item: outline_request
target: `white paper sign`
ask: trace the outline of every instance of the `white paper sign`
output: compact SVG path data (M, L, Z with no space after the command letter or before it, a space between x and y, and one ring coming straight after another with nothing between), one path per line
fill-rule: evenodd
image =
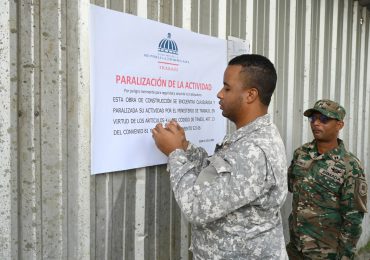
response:
M166 163L168 158L158 150L152 137L151 130L158 123L164 123L174 118L185 128L187 138L192 142L205 148L209 154L212 154L216 143L222 140L226 132L226 120L222 116L216 95L223 85L223 74L226 67L227 53L226 41L198 34L182 29L153 21L91 5L90 14L91 97L92 115L92 174L137 168Z
M228 36L227 46L228 50L227 49L228 56L228 60L230 60L235 57L244 54L249 54L250 52L250 48L249 41L231 36Z

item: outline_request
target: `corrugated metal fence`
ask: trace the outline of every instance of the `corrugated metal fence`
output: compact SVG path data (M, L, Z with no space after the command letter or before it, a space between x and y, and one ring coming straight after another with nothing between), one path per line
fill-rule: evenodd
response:
M36 0L12 1L0 0L0 215L0 259L187 259L190 230L173 198L167 174L163 166L90 176L90 132L88 22L89 0L46 1ZM348 114L342 136L347 147L363 160L368 176L370 171L369 137L370 87L370 12L356 1L348 0L121 0L94 0L93 4L170 24L204 34L226 39L228 35L250 40L252 52L266 55L275 63L278 73L278 85L270 111L285 141L287 155L290 159L294 149L311 138L309 127L301 113L319 98L334 98L346 107ZM364 245L370 238L370 221L367 213L364 223L364 232L359 245ZM290 209L290 197L282 210L285 223Z

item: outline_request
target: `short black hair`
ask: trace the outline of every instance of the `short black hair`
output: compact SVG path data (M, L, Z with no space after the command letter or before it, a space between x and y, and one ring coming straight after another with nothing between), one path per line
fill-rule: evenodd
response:
M235 57L229 61L228 65L241 65L242 67L241 73L245 74L244 75L246 87L254 87L258 90L260 98L261 103L267 106L270 104L271 98L276 86L277 78L276 70L270 60L265 57L261 55L255 54L243 54Z

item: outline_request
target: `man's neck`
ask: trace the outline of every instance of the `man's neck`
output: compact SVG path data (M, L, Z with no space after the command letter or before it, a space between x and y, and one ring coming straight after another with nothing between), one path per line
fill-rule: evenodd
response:
M318 152L321 154L323 154L338 147L339 145L337 139L333 140L335 141L327 142L325 142L316 140L317 148Z
M239 122L234 122L236 126L237 130L238 129L248 124L253 121L257 118L263 116L267 114L267 106L266 108L260 109L250 109L250 110L245 112L244 115L244 117L240 120L237 121Z

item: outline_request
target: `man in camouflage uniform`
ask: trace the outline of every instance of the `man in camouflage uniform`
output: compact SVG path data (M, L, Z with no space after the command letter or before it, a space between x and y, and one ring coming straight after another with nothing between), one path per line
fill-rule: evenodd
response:
M276 71L271 62L261 55L241 55L231 60L224 74L224 85L218 94L223 115L235 123L237 130L226 137L216 148L214 155L209 158L205 150L187 141L183 130L174 120L164 127L159 123L152 131L157 146L165 154L169 156L168 166L171 184L177 201L183 213L192 225L192 250L194 259L287 259L280 214L279 210L285 200L287 193L285 148L278 131L267 113L269 103L276 84Z
M366 211L367 193L367 186L363 169L358 159L351 153L346 150L342 140L338 139L338 135L343 126L343 119L345 115L345 109L333 100L318 100L313 108L305 111L303 115L309 118L314 140L298 148L294 153L293 159L288 171L288 190L293 193L292 212L289 218L290 234L290 242L287 247L288 254L290 259L353 259L356 245L361 233L361 222Z

